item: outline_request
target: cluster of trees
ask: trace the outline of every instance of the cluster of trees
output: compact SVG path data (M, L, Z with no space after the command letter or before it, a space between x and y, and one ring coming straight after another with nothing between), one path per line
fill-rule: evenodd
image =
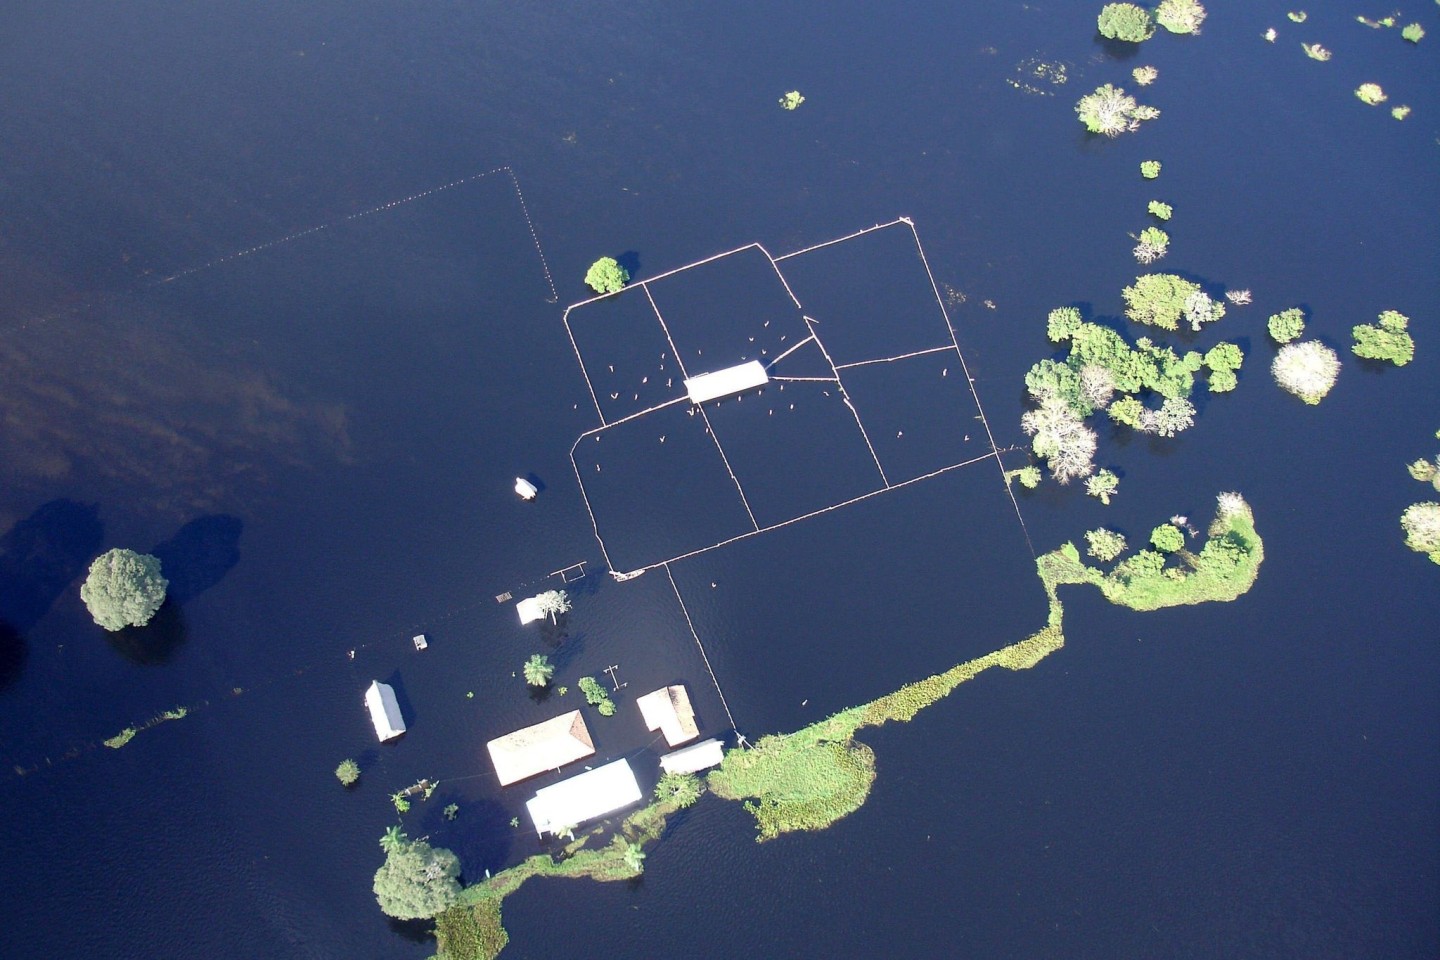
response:
M1352 351L1359 357L1391 362L1398 366L1403 366L1412 360L1414 355L1414 342L1408 331L1408 317L1394 310L1387 310L1380 313L1377 324L1363 324L1352 327L1353 344Z
M1137 243L1133 251L1136 260L1143 264L1148 264L1164 256L1168 251L1169 236L1166 232L1156 227L1145 227L1136 239Z
M1114 137L1125 132L1132 132L1138 129L1141 122L1157 118L1160 114L1159 110L1152 106L1138 104L1136 100L1122 89L1106 84L1081 98L1075 107L1079 118L1089 132Z
M1037 406L1022 416L1022 427L1031 438L1034 455L1047 461L1053 475L1062 483L1095 473L1093 462L1097 436L1083 421L1097 410L1104 409L1113 422L1155 435L1172 436L1194 424L1195 408L1189 399L1195 387L1195 375L1207 368L1212 392L1225 392L1236 387L1244 352L1235 344L1222 342L1203 355L1195 350L1180 355L1143 337L1132 346L1120 334L1104 326L1085 322L1077 308L1063 307L1050 311L1046 333L1053 342L1069 344L1069 353L1063 361L1047 359L1036 363L1025 376L1026 387ZM1092 494L1104 500L1119 482L1100 475L1094 478ZM1148 406L1139 397L1147 392L1162 397L1159 407Z
M92 563L86 580L80 590L81 597L95 622L108 631L118 631L128 626L145 626L164 603L169 582L162 576L160 560L153 556L118 547L103 554Z
M594 706L601 715L606 717L613 716L616 711L615 705L601 684L592 676L586 676L579 679L578 685L588 704Z
M444 848L433 848L425 841L412 841L397 827L391 826L381 838L380 844L386 855L385 861L375 874L373 887L380 909L389 916L404 920L431 918L459 901L461 892L459 860L453 852Z
M1126 286L1121 292L1126 304L1126 315L1131 320L1169 330L1177 330L1182 318L1189 323L1193 331L1198 331L1202 325L1217 321L1225 315L1224 304L1212 299L1195 283L1173 274L1156 273L1138 277L1133 285Z
M1154 34L1157 24L1172 33L1189 34L1196 33L1208 14L1197 0L1162 0L1153 13L1137 4L1125 2L1104 4L1096 21L1100 34L1109 39L1138 43L1148 39Z
M1410 549L1427 554L1432 561L1440 565L1440 502L1420 502L1408 506L1400 518L1406 544ZM1417 460L1408 466L1408 471L1414 479L1431 484L1435 490L1440 491L1440 454L1433 461ZM1436 431L1436 438L1440 440L1440 431Z

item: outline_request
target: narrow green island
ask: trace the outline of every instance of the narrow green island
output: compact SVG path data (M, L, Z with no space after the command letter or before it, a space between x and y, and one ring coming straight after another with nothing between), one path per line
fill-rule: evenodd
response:
M1184 547L1184 532L1174 522L1157 527L1151 542L1157 549L1142 549L1106 571L1087 565L1072 542L1037 558L1037 571L1049 599L1047 625L1025 639L906 686L876 700L842 711L793 733L764 736L752 747L727 750L723 763L703 780L692 776L667 776L660 781L651 804L629 815L601 846L589 847L590 840L604 840L605 831L599 827L568 841L558 852L537 854L491 877L457 890L449 868L429 871L443 888L444 909L434 915L438 960L492 960L510 941L502 922L502 901L533 877L587 878L601 882L631 880L643 874L644 848L661 838L670 817L708 792L721 799L741 801L757 822L757 841L765 842L788 832L822 830L864 805L876 776L874 751L854 738L862 728L907 721L989 668L1025 670L1064 646L1063 607L1057 592L1059 585L1093 584L1112 602L1143 611L1179 605L1235 600L1255 582L1264 553L1250 508L1239 494L1222 492L1204 544L1194 553ZM411 856L444 858L448 852L427 849ZM1117 560L1124 543L1122 536L1108 558ZM388 834L383 847L399 850L394 836ZM394 896L387 873L386 896Z

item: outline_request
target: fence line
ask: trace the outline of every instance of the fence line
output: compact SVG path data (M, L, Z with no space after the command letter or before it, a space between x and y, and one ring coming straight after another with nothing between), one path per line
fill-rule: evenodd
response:
M732 730L738 734L738 728L725 696L716 676L707 654L695 628L691 617L668 564L665 564L665 569L670 583L682 610L692 635L699 649L706 668L710 675L731 724Z
M949 344L937 347L924 349L897 356L860 361L844 364L835 365L836 370L848 369L862 366L900 361L941 352L951 351L955 348Z

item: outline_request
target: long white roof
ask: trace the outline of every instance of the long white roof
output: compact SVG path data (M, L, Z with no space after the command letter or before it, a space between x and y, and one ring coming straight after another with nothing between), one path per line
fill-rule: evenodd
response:
M372 720L378 738L383 741L397 737L405 732L406 728L392 686L374 680L366 691L364 699Z
M567 826L576 826L642 801L641 790L627 761L620 759L537 791L537 795L526 804L538 833L553 832Z
M761 386L769 382L768 373L759 360L752 360L737 365L686 379L684 383L692 403L699 404L728 396Z
M660 764L665 773L692 773L719 765L723 759L723 750L721 742L716 739L708 739L668 754L660 759Z

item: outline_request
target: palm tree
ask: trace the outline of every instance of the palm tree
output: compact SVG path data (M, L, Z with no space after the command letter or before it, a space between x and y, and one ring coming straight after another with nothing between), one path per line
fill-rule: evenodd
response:
M643 862L646 856L641 845L627 842L623 857L625 863L630 869L636 873L644 872Z
M389 826L379 842L382 848L388 855L402 849L407 843L407 835L397 826Z
M530 657L525 664L523 670L526 681L530 686L542 687L547 686L555 671L555 667L549 662L548 656L541 654L535 654Z

